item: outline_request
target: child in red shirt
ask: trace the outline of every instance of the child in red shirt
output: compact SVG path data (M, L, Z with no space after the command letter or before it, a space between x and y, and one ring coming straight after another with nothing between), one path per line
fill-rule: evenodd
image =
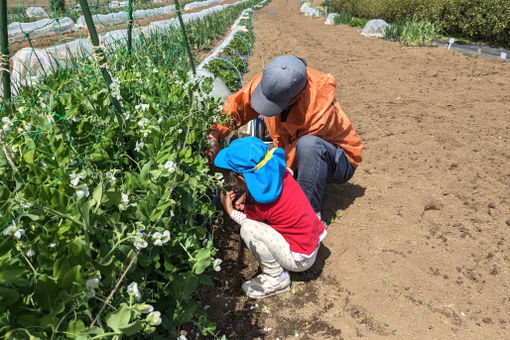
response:
M287 270L299 272L309 269L315 261L320 243L327 233L323 224L317 216L300 186L286 167L284 150L276 147L267 152L267 147L260 139L253 137L245 137L233 141L228 147L220 151L214 161L216 166L231 170L233 181L243 193L238 193L236 198L233 191L221 195L221 201L226 211L232 219L241 225L240 236L257 259L263 272L255 278L244 283L242 288L248 297L255 298L262 298L285 292L290 288L291 282ZM234 209L232 200L237 198L236 206L239 210Z

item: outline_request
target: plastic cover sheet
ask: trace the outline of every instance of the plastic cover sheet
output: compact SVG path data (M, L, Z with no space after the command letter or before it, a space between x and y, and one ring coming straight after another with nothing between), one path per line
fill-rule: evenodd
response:
M48 14L43 8L39 7L28 7L25 12L26 12L26 15L31 18L40 18L44 17L46 18L50 16Z
M384 37L385 35L385 31L386 27L390 26L387 22L381 19L374 19L367 22L364 27L361 34L368 37Z
M185 11L194 9L207 6L212 4L224 1L225 0L206 0L204 1L199 1L186 4L183 9L185 10Z
M76 32L77 28L74 22L68 16L56 19L44 19L29 23L25 23L15 22L8 25L8 33L9 39L18 40L22 40L27 34L32 39L34 39L53 35Z
M337 13L330 13L327 17L325 23L325 24L332 25L334 24L334 21L337 16L339 16L339 14Z
M93 55L92 44L86 39L77 39L68 43L41 49L24 48L17 52L11 59L13 61L12 76L12 82L14 90L22 85L26 85L38 80L41 76L53 73L55 69L64 67L73 61L78 61L82 59Z

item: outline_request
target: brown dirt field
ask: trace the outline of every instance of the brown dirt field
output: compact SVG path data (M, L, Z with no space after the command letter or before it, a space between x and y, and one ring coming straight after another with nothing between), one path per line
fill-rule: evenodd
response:
M443 48L412 48L379 39L363 37L351 27L324 25L324 18L308 18L299 13L300 2L295 0L275 0L256 14L254 20L256 40L246 81L262 70L262 66L278 55L291 54L305 58L310 67L329 72L337 78L337 98L348 115L364 144L363 161L348 184L328 186L322 213L326 220L333 219L315 265L308 272L292 275L295 289L282 295L257 301L242 297L241 283L257 273L257 262L240 241L237 228L230 224L216 234L216 244L224 261L222 272L214 274L215 287L207 290L202 297L218 327L217 331L231 339L297 339L340 339L393 337L403 339L510 339L510 104L509 87L510 65L499 61L467 57Z

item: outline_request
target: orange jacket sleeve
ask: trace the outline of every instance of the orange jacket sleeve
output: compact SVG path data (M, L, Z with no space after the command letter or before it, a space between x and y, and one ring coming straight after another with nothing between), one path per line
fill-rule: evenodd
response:
M238 91L228 97L225 102L223 110L223 114L231 117L231 120L227 123L223 125L216 122L211 128L219 133L219 138L224 138L235 128L239 128L247 123L251 120L256 118L260 115L250 106L250 99L253 92L260 81L262 74L260 73Z

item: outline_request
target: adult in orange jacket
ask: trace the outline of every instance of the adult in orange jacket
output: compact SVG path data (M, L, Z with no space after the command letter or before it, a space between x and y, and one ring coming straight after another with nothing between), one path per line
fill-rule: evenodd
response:
M362 159L361 152L363 146L349 119L335 99L336 81L332 75L309 68L303 60L294 56L281 56L274 59L261 74L257 75L241 89L227 98L224 108L224 113L231 116L230 123L224 125L216 124L212 126L209 136L211 147L210 156L213 160L219 149L219 138L225 138L233 128L237 128L262 115L275 147L284 148L287 166L294 171L296 178L319 218L324 190L327 182L343 183L349 180Z

